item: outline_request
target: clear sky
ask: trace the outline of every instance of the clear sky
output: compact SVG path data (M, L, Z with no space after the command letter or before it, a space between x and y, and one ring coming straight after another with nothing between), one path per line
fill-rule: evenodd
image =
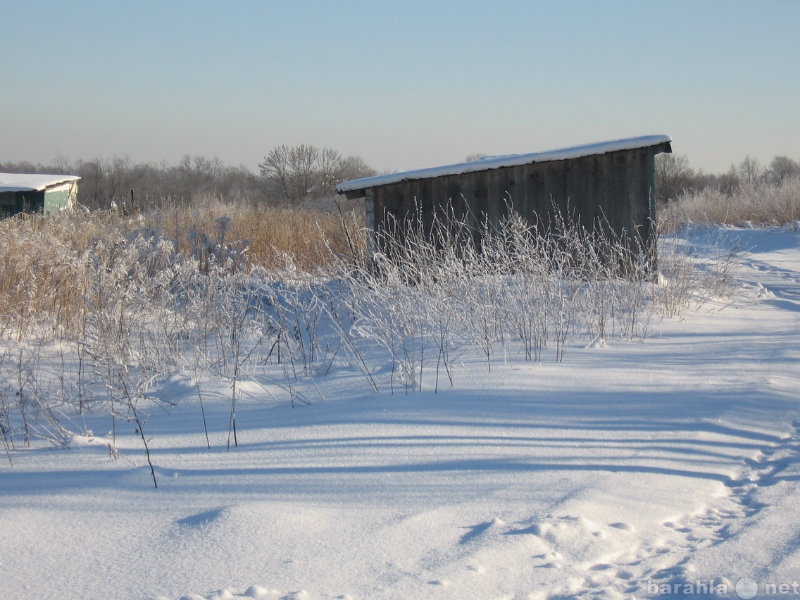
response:
M185 154L216 157L228 165L255 169L270 147L306 143L361 157L380 171L441 165L462 161L467 155L520 153L648 134L670 134L676 154L685 154L694 167L718 174L749 155L765 165L777 154L800 159L800 0L630 0L481 1L405 0L386 1L176 0L0 0L0 73L5 88L0 96L0 160L43 162L128 156L132 161L177 164Z

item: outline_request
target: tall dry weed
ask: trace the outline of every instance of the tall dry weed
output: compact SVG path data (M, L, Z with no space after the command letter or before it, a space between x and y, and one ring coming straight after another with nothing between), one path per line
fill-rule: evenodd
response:
M19 333L29 323L47 321L58 336L81 329L86 310L86 301L91 284L98 277L92 271L100 262L90 260L95 249L115 244L132 244L137 237L157 237L172 242L178 255L197 259L201 268L208 260L234 257L238 268L282 269L288 264L305 272L326 269L331 265L332 254L350 254L365 247L362 216L357 212L335 213L306 208L256 206L244 203L228 204L210 198L191 206L174 204L146 214L126 215L118 211L74 212L47 217L37 216L15 217L0 221L0 243L4 250L0 258L0 331L12 328Z
M337 212L329 212L311 208L295 208L241 203L233 204L223 203L211 196L190 207L180 206L165 207L145 216L146 225L163 232L164 236L177 242L179 251L186 253L196 253L201 244L229 244L246 253L249 263L269 270L284 266L287 255L298 268L309 270L330 266L330 250L339 253L351 253L350 243L354 239L360 247L366 245L363 230L363 216L351 206L346 211L347 232L343 228L342 215Z
M714 188L708 188L685 194L677 200L661 207L658 216L663 231L674 231L686 224L691 223L736 225L746 223L757 225L782 225L800 219L800 177L786 177L778 183L766 181L743 182L732 192L728 194Z

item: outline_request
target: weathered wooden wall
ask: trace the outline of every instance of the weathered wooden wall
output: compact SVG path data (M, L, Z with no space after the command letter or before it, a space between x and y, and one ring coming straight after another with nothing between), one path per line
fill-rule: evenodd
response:
M563 160L558 160L422 179L415 179L377 186L367 190L367 211L373 208L375 230L383 230L387 217L402 221L420 210L423 223L429 227L434 213L449 204L458 216L469 215L476 219L488 218L490 223L496 224L509 207L533 222L548 226L555 207L565 216L576 219L589 230L602 218L618 235L639 236L646 243L650 243L655 221L653 194L654 155L663 150L657 147L644 147Z

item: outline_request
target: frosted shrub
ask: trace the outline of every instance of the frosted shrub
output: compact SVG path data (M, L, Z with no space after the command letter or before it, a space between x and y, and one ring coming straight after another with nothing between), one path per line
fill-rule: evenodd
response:
M28 316L12 321L14 326L0 332L0 430L7 453L16 446L15 438L28 446L33 439L45 439L56 445L65 445L69 439L69 420L70 406L75 398L76 389L69 377L66 353L70 353L74 347L62 342L52 341L53 332L51 320L42 319L39 323Z
M689 223L738 225L744 223L763 225L782 225L800 220L800 176L791 176L775 182L761 180L757 181L743 182L728 194L712 187L684 194L677 200L659 207L659 222L664 224L663 231L674 231Z
M684 231L685 240L662 235L659 258L658 285L652 288L652 310L668 317L677 316L682 311L692 306L699 306L708 301L731 296L734 292L734 274L739 262L739 248L726 249L719 239L705 239L707 228L687 226ZM690 240L699 235L699 241L704 247L701 258Z
M204 382L209 378L228 383L225 443L230 450L239 445L239 407L244 395L306 403L323 390L318 380L340 366L357 366L376 392L384 366L390 389L419 390L454 384L456 369L466 355L474 354L491 370L501 360L562 361L575 340L602 341L613 336L644 337L651 315L673 315L693 303L725 293L734 263L726 253L702 263L689 247L667 246L659 258L660 284L648 261L650 253L634 240L619 241L602 222L589 231L556 213L547 226L533 225L510 208L495 226L449 208L430 217L418 212L378 233L377 253L367 260L365 235L357 219L340 214L342 231L337 242L327 244L327 258L312 269L293 254L273 247L268 268L253 261L251 245L234 233L243 225L236 211L216 207L207 224L179 238L166 236L143 217L124 221L109 215L0 221L0 239L11 250L0 257L0 431L9 461L15 445L37 438L65 445L88 413L106 415L110 420L112 456L119 427L140 437L157 486L146 433L150 411L171 409L170 401L157 395L161 382L174 375L188 375L195 386L209 449L212 443L206 416ZM328 273L318 265L335 265Z
M452 384L450 351L470 344L483 358L489 370L499 347L508 356L520 351L525 360L541 360L546 349L552 347L554 360L562 361L569 339L574 333L601 340L612 333L632 338L646 330L649 282L652 276L648 250L635 241L616 239L601 222L592 233L557 213L549 229L535 228L511 209L496 227L485 222L475 227L469 215L460 218L449 207L445 214L435 216L427 225L419 212L404 222L389 222L387 229L379 233L377 244L381 251L370 264L359 268L342 268L350 286L349 303L356 317L353 332L386 348L392 367L392 381L421 388L425 368L435 360L436 374L434 389L438 389L442 366Z
M337 339L331 339L326 320L330 313L328 309L331 299L325 278L305 273L296 267L291 256L284 255L282 269L269 274L268 287L271 301L266 314L270 328L276 332L277 336L271 358L286 369L285 373L295 379L299 374L317 376L327 370L329 353L340 345Z
M58 236L50 236L50 229L59 223L47 224L36 218L28 219L12 218L0 221L0 244L3 250L0 260L0 316L2 320L0 327L24 331L30 324L48 321L56 335L69 330L73 323L80 305L80 268L69 245Z
M91 275L87 279L85 298L86 319L84 325L82 345L94 369L96 379L103 384L104 393L95 395L95 401L108 406L115 438L117 418L132 423L143 444L155 485L157 485L144 428L146 424L146 407L161 404L161 400L149 394L154 381L171 373L174 368L174 337L168 314L170 309L176 258L173 245L155 235L138 235L131 242L117 236L99 241L84 254L83 261Z

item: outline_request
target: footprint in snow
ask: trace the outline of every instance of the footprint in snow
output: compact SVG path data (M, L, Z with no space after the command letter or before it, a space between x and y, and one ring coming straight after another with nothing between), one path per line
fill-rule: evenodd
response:
M459 544L463 545L481 536L491 528L504 526L506 524L500 519L496 518L491 521L477 524L472 526L464 527L469 530L459 539Z
M188 528L199 528L218 520L222 515L225 509L220 507L185 517L176 521L176 524Z

